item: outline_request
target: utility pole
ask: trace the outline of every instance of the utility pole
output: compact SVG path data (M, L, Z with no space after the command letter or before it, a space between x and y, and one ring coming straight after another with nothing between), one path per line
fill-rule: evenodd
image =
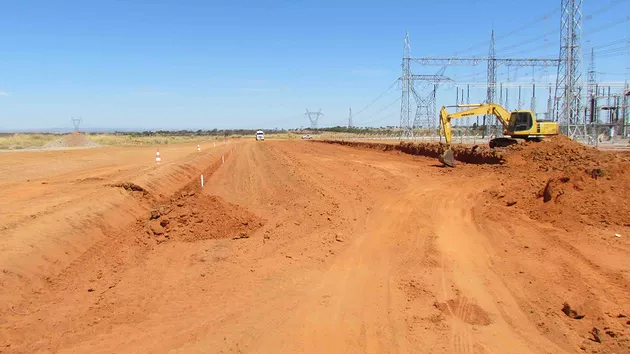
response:
M560 62L558 66L556 90L556 104L559 109L556 113L556 119L565 130L567 135L571 138L579 137L586 138L586 128L585 119L581 118L582 94L581 79L582 51L581 46L582 24L582 0L561 0L561 41L559 55Z
M319 118L324 114L321 112L321 108L318 112L310 112L307 108L305 114L308 118L310 122L310 128L316 130L318 127L318 122Z

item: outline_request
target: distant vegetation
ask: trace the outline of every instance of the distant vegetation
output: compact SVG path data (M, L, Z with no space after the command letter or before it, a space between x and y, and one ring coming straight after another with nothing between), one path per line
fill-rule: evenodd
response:
M258 129L236 129L218 130L220 129L204 130L163 130L153 131L131 132L122 132L108 133L105 135L117 135L137 137L176 136L199 137L224 137L235 136L254 135ZM275 129L273 130L264 130L266 134L285 134L290 131L282 129ZM93 135L99 135L98 133Z
M86 133L93 141L100 145L111 146L138 145L159 145L190 142L191 143L217 139L230 138L236 139L253 137L258 129L213 129L211 130L167 130L132 132L96 133ZM338 126L334 127L324 127L317 129L263 129L268 138L281 139L298 139L305 134L315 135L315 136L341 133L346 134L389 136L399 136L401 132L400 128L392 126L376 128L372 127L355 127ZM63 135L56 133L0 133L0 149L14 149L39 148ZM481 135L485 127L474 125L467 127L454 127L454 136L465 135ZM414 136L437 135L437 129L414 129Z

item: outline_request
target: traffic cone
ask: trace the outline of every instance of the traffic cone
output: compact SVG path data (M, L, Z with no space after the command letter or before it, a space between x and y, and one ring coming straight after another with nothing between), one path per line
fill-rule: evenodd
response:
M155 160L157 164L161 163L161 158L159 150L159 147L156 152L156 155Z
M197 146L197 151L200 152L201 150L199 143Z

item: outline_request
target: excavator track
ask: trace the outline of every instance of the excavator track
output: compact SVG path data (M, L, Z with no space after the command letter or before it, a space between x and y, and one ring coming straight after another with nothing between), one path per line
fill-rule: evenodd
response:
M490 140L489 143L489 147L492 148L501 147L505 147L513 145L518 143L517 139L505 137L500 137L502 138L495 138Z

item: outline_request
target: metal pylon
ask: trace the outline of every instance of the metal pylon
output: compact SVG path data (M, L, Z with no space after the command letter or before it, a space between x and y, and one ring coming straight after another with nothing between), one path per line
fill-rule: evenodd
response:
M556 87L556 119L560 124L563 131L571 138L586 138L586 127L585 120L582 114L582 86L581 82L582 50L581 44L582 36L582 0L561 0L561 40Z

